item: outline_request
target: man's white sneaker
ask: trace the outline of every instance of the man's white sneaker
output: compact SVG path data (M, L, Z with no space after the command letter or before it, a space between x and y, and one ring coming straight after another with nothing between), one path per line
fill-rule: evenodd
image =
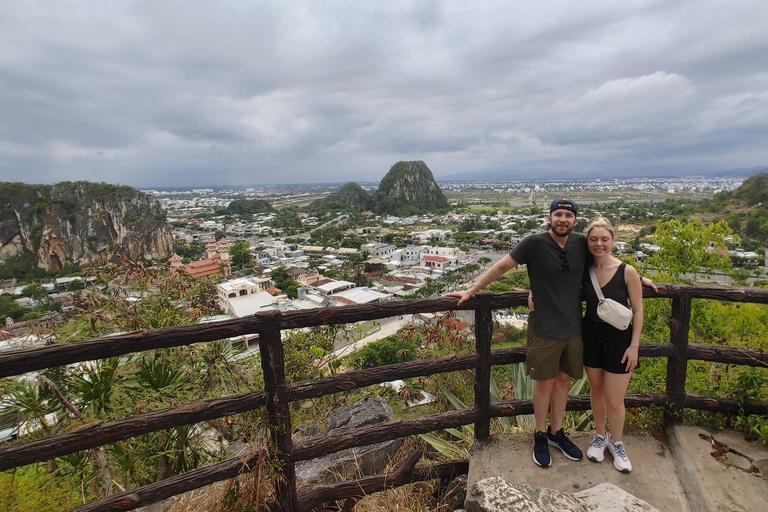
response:
M591 442L587 451L587 456L589 460L596 462L602 462L604 459L604 453L606 445L606 436L601 435L596 433L593 438Z
M614 467L619 471L623 473L627 473L631 472L632 468L631 462L630 462L625 450L624 443L620 441L618 442L613 442L610 438L606 444L608 450L614 458Z

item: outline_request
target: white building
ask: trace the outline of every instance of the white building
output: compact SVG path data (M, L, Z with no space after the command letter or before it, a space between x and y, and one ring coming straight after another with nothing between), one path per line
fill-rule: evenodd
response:
M216 286L218 303L221 310L226 312L228 308L227 304L229 299L239 297L255 294L263 291L265 286L267 286L269 279L249 276L250 277L239 278L223 282Z

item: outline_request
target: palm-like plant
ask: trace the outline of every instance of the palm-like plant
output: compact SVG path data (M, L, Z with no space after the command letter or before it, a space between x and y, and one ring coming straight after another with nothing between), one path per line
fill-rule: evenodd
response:
M474 430L473 425L465 425L461 429L451 428L445 430L455 441L448 440L431 433L420 434L421 438L442 454L450 458L468 458L470 445L474 438ZM514 385L515 399L531 399L535 382L526 374L523 362L512 366ZM496 423L501 432L508 432L517 430L530 432L534 430L535 426L533 415L519 415L515 417L517 429L513 427L508 417L496 418ZM443 389L444 394L454 408L460 410L467 407L460 399L448 391ZM493 375L490 376L490 395L491 401L501 401L501 396ZM576 380L569 390L569 395L575 395L580 393L587 379L586 373L580 379ZM587 411L580 416L576 423L576 431L584 428L591 418L591 411Z

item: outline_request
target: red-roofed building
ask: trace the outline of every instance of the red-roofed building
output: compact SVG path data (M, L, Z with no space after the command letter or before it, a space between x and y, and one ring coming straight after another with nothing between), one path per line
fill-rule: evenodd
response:
M231 274L231 261L229 258L229 243L224 239L215 242L213 239L209 239L206 245L207 259L195 261L184 266L185 270L194 278L198 278L216 275L222 278L228 278Z
M423 254L421 258L421 264L426 267L433 268L442 269L453 261L456 260L445 257Z

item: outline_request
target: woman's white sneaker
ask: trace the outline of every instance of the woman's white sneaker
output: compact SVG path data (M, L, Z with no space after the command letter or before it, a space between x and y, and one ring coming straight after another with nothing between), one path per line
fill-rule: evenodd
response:
M587 452L587 456L589 460L596 462L602 462L604 459L604 453L606 446L606 436L601 435L596 433L593 438L588 448Z
M609 452L614 457L614 467L619 471L623 473L627 473L631 472L632 468L631 462L630 462L625 450L624 443L620 441L614 442L610 438L606 444Z

